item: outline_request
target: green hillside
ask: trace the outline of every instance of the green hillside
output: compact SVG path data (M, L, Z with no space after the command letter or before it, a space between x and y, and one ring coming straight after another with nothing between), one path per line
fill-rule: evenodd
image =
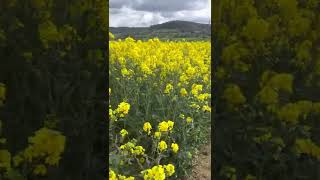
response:
M153 25L149 27L110 27L110 31L115 35L116 39L123 39L130 36L136 39L144 40L152 38L157 37L162 40L183 40L181 39L190 40L210 40L211 34L211 24L203 24L185 21L171 21L161 24Z

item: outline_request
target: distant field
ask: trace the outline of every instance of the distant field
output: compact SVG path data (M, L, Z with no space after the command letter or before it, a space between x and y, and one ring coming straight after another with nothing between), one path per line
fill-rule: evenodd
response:
M124 39L130 36L131 37L138 40L147 40L151 38L157 37L161 40L183 40L191 41L206 40L210 41L211 37L211 25L207 24L202 24L190 22L182 21L172 21L165 23L151 26L151 27L110 27L110 31L115 35L116 39Z

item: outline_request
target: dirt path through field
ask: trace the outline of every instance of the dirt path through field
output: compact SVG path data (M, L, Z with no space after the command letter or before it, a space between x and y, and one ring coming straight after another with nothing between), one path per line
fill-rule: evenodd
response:
M211 178L211 139L208 144L203 146L200 150L199 154L194 158L193 163L192 175L190 179L191 180L210 180Z

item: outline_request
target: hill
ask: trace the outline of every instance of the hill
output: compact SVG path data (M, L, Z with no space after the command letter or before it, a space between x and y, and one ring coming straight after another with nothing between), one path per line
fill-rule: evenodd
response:
M183 39L190 40L210 40L211 36L211 24L204 24L186 21L170 21L165 23L149 26L151 27L110 27L110 31L114 34L117 39L124 39L129 36L135 39L145 40L150 38L157 37L162 40L179 40Z

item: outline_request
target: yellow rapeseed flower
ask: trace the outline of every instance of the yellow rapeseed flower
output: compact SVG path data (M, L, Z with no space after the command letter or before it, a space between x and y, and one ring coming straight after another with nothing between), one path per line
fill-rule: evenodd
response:
M197 97L197 99L201 101L205 101L207 99L211 97L211 94L207 93L202 93L204 94L199 94Z
M164 166L166 173L169 177L173 175L175 171L175 169L174 165L170 164Z
M168 126L168 130L171 131L173 129L174 123L173 121L169 120L167 122Z
M162 151L166 150L167 149L167 145L165 141L160 141L158 145L159 150Z
M193 83L191 93L195 96L197 96L198 95L201 90L202 92L203 86L202 85L194 84Z
M167 132L168 130L169 125L168 124L168 123L164 121L160 123L159 122L159 127L158 127L161 133L162 132Z
M118 175L118 180L134 180L135 178L131 176L129 177L127 177L122 175Z
M152 169L147 169L141 172L144 176L144 180L165 180L165 171L163 166L162 165L158 165L151 168Z
M145 149L141 146L136 146L134 149L133 154L139 155L143 155L145 151Z
M161 135L161 132L155 132L154 137L158 139L160 139Z
M186 120L187 123L191 123L193 120L191 117L187 117Z
M211 107L206 105L205 104L202 108L203 111L206 111L211 112Z
M180 114L179 117L183 119L185 118L185 115L184 114Z
M176 152L180 149L179 148L178 144L174 143L173 144L172 142L171 147L174 153L178 153Z
M123 138L124 137L129 134L128 133L125 129L124 129L123 128L120 132L120 134Z
M122 68L124 69L121 69L121 73L123 76L127 76L131 74L130 73L126 68Z
M181 96L183 97L187 95L188 95L188 93L186 89L185 88L181 88L180 93Z
M109 169L109 180L117 180L117 174L111 169Z
M125 102L121 102L118 106L118 107L115 111L118 115L119 113L119 117L123 117L128 114L128 113L130 109L130 104Z
M170 83L168 85L167 83L164 93L167 94L168 94L172 91L173 87Z
M145 122L147 123L144 123L143 130L148 133L148 136L151 132L152 127L151 124L149 122Z

